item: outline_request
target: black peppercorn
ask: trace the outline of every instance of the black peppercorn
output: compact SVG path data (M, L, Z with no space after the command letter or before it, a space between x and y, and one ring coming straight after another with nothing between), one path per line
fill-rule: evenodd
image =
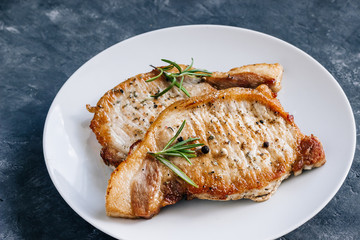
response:
M259 122L263 124L265 122L263 120L259 120L261 121Z
M264 148L268 148L269 146L269 142L264 142L263 145Z
M201 152L205 154L209 153L210 150L208 146L204 145L206 146L204 146L201 148Z
M181 138L180 136L177 140L178 142L182 142L183 140L182 136Z

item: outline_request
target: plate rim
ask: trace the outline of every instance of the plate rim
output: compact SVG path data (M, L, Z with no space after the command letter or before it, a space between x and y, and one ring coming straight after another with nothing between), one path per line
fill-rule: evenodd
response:
M292 48L302 55L309 59L314 64L321 68L335 84L342 96L341 97L346 101L347 111L351 116L352 139L351 137L352 160L347 163L346 170L338 183L336 187L332 188L332 192L327 197L317 208L301 221L285 229L277 234L273 234L269 239L277 238L282 236L295 230L318 214L334 197L344 183L353 163L356 150L356 124L351 104L344 91L337 80L331 74L326 68L310 55L296 46L293 45L277 37L258 31L240 27L226 25L212 24L192 24L188 25L182 25L169 27L148 31L128 38L116 43L94 55L85 62L72 74L67 79L58 91L53 99L46 116L43 132L42 144L44 160L49 176L57 191L63 199L70 207L75 212L82 218L94 227L111 236L116 238L120 237L113 234L102 226L97 225L97 223L77 209L73 205L66 195L62 192L50 169L50 164L48 155L46 138L48 135L48 127L50 117L59 98L59 96L68 84L73 81L72 78L85 68L88 63L100 55L112 50L114 48L119 45L125 44L137 38L140 38L147 35L155 34L162 31L177 30L187 28L211 28L215 30L217 28L248 32L278 41Z

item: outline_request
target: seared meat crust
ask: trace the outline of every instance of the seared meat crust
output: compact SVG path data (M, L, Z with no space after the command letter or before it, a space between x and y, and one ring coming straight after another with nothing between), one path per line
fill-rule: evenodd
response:
M109 181L106 198L106 211L109 216L132 218L150 218L159 212L162 207L175 203L184 197L188 199L196 198L214 200L233 200L247 198L256 201L263 201L269 199L283 180L289 177L291 173L300 174L303 169L309 169L322 166L325 162L325 155L320 141L314 135L304 136L294 122L293 117L284 110L267 86L261 85L256 89L234 88L216 91L209 94L191 98L176 102L164 110L150 127L143 140L133 152L113 172ZM192 159L192 166L182 158L175 157L169 158L172 162L188 175L200 188L195 188L182 180L169 169L147 153L160 151L174 134L185 119L186 125L181 134L184 140L190 137L199 137L199 142L209 146L210 152L206 154L199 152L197 157Z

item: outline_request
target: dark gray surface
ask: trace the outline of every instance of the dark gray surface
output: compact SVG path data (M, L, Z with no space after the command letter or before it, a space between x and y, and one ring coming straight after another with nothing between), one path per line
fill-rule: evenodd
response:
M216 0L206 1L147 1L143 0L129 1L104 0L98 1L74 1L70 0L52 1L3 1L0 6L0 239L110 239L112 238L93 227L76 214L64 201L58 193L50 179L45 166L42 150L42 135L45 118L51 103L57 92L70 75L90 58L111 45L135 35L149 31L166 27L191 24L218 24L242 27L264 32L284 40L298 47L311 55L330 71L344 90L352 106L359 130L360 104L360 1L238 1L234 0L224 1ZM280 239L360 239L360 160L358 143L354 162L345 183L331 202L317 215L299 228Z

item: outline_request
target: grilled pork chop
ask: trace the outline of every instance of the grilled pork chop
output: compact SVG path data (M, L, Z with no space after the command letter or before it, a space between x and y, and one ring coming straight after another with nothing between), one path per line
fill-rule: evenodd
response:
M132 145L142 139L150 125L165 108L176 101L188 98L185 94L175 87L161 97L156 99L149 97L166 88L169 84L163 76L152 82L144 82L147 80L159 74L158 70L154 70L148 73L140 74L121 83L111 90L106 93L98 102L95 108L87 106L88 110L94 114L90 127L96 135L98 142L102 145L101 156L106 164L115 167L125 159ZM223 89L231 87L249 87L253 88L265 83L275 92L280 91L283 69L280 64L254 64L232 69L228 72L214 72L211 77L205 77L201 79L196 77L185 77L183 85L188 91L192 97L210 93L218 89ZM185 65L181 65L183 69L187 67Z
M109 216L117 217L136 218L140 217L149 218L158 213L161 207L175 203L184 197L188 199L233 200L247 198L256 201L263 201L269 199L284 179L288 178L291 173L298 175L305 169L322 166L325 162L325 155L320 141L314 135L308 136L303 135L295 124L292 116L285 112L279 102L264 84L255 89L233 88L225 90L215 91L207 95L199 96L176 102L163 111L151 126L139 146L113 172L109 181L106 198L106 211ZM175 175L171 170L147 153L161 151L185 119L187 124L181 133L181 138L200 137L199 142L208 146L210 150L207 154L198 153L197 157L192 159L192 166L183 158L175 157L167 158L189 176L200 188L193 187Z

